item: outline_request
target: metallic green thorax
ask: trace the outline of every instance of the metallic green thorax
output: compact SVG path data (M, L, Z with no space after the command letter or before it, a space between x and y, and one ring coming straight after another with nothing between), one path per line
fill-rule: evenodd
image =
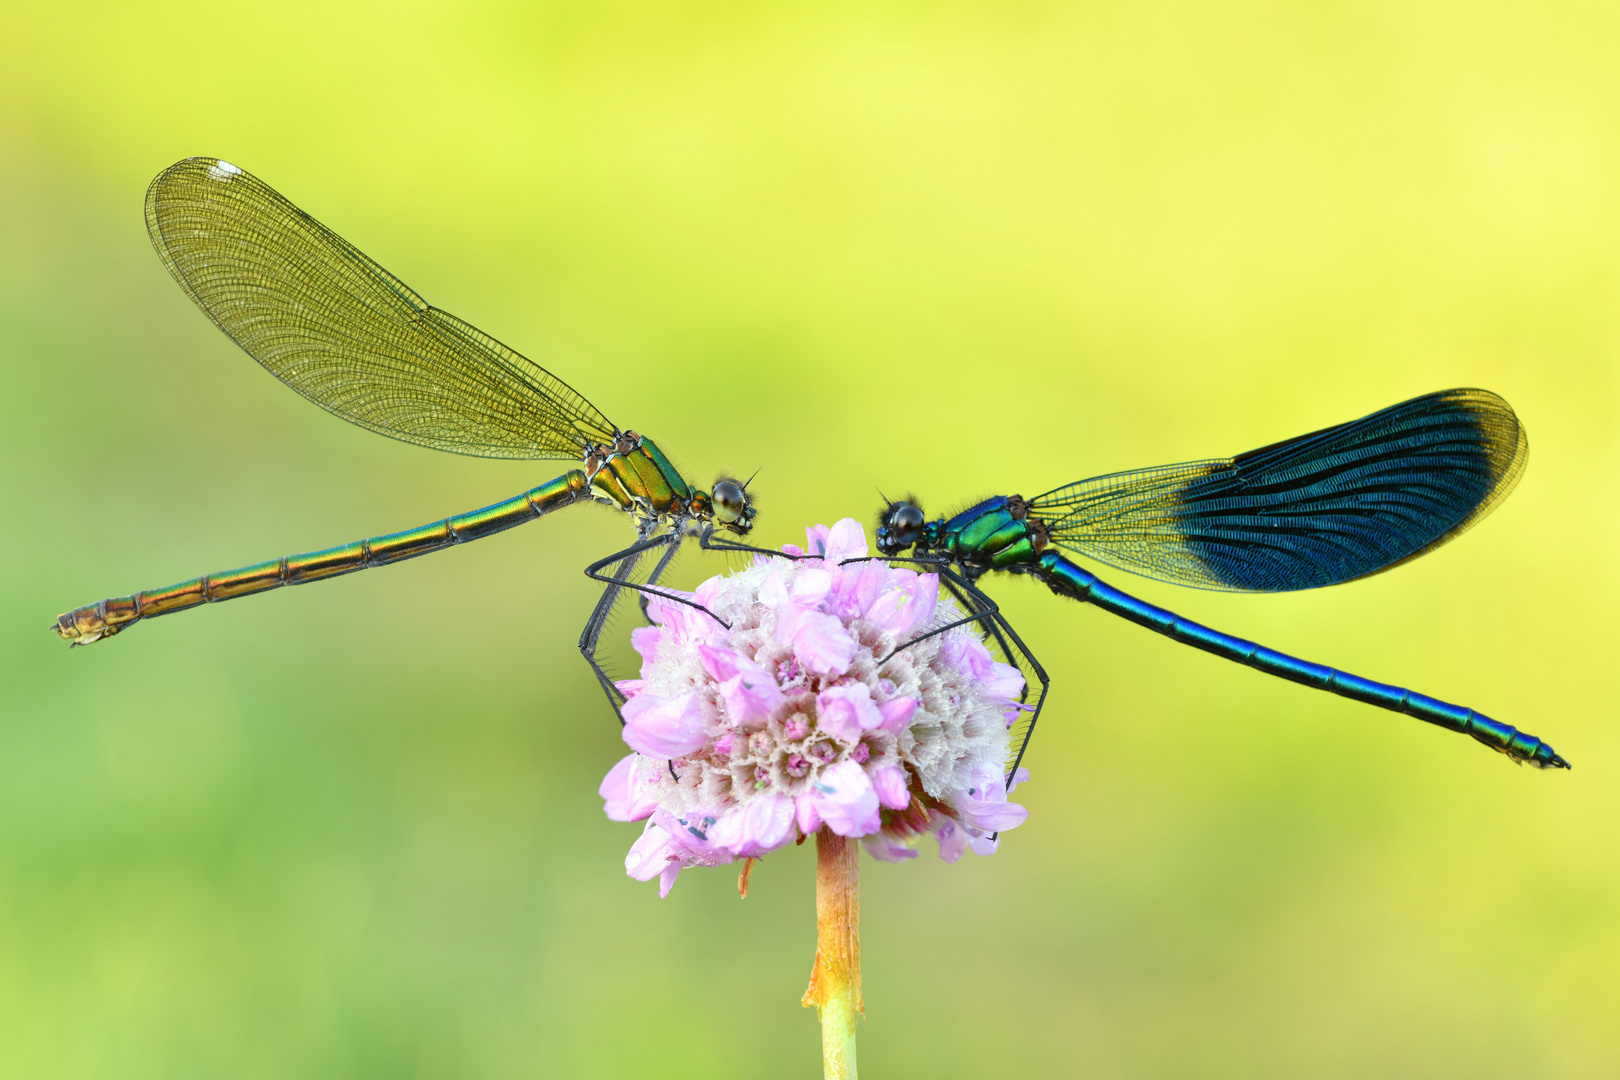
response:
M598 446L586 455L585 468L590 477L594 497L630 512L649 517L686 514L693 511L694 494L679 473L653 441L632 431L620 435L612 447ZM698 501L706 505L706 497Z
M707 520L710 515L710 493L691 489L653 441L626 431L610 446L596 445L585 456L584 465L511 499L424 526L311 553L292 555L221 573L208 574L171 586L102 601L59 616L55 627L60 636L76 644L87 644L115 634L137 621L197 606L398 562L499 532L587 498L607 503L639 517L643 529L670 518Z
M925 545L949 556L975 577L986 570L1004 570L1035 564L1048 542L1045 522L1028 517L1028 503L1017 495L996 497L982 502L944 522L936 522L927 527Z

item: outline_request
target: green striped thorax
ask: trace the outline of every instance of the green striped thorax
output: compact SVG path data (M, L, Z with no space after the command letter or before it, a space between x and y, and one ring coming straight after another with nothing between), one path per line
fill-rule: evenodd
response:
M876 548L883 556L893 556L913 547L919 554L936 553L961 566L971 579L988 570L1012 570L1035 565L1050 539L1045 521L1031 516L1029 503L1018 495L994 497L981 502L949 518L929 522L914 497L888 503L879 514Z
M754 512L744 484L725 476L716 481L712 492L690 486L652 440L629 430L618 434L612 445L596 444L588 450L583 461L593 498L646 518L694 518L743 537L752 529Z

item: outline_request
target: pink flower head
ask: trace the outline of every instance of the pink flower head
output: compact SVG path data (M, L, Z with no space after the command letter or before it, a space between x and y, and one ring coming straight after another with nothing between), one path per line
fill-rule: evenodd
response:
M614 766L600 787L606 814L615 820L648 822L626 860L627 873L639 880L659 879L662 896L682 869L768 855L823 828L861 840L874 857L898 862L915 856L915 840L932 833L948 862L966 852L993 853L996 835L1025 821L1025 808L1010 802L1002 768L1011 748L1007 717L1024 685L1017 669L997 662L969 626L920 639L924 632L962 617L951 598L940 599L938 577L868 558L866 535L852 518L807 530L807 548L786 547L797 559L758 557L745 571L709 579L693 593L653 597L647 611L655 625L632 632L632 644L642 659L639 679L624 680L623 737L634 752Z

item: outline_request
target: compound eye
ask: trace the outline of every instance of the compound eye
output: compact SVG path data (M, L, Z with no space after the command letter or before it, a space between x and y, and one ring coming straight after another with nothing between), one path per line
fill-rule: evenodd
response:
M908 503L898 505L891 517L891 527L899 537L913 536L918 535L925 525L925 516L919 507Z
M712 493L713 514L716 520L723 524L734 524L743 516L746 506L746 497L740 485L730 480L721 480L715 484Z

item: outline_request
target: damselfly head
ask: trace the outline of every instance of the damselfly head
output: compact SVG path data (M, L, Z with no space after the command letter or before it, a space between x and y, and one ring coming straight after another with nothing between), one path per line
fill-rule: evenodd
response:
M881 555L894 555L911 547L924 539L926 518L915 496L909 495L904 500L887 502L879 515L876 546Z
M723 477L713 485L711 500L711 512L716 523L721 527L739 535L746 535L752 527L754 510L745 489L746 485L730 478Z

